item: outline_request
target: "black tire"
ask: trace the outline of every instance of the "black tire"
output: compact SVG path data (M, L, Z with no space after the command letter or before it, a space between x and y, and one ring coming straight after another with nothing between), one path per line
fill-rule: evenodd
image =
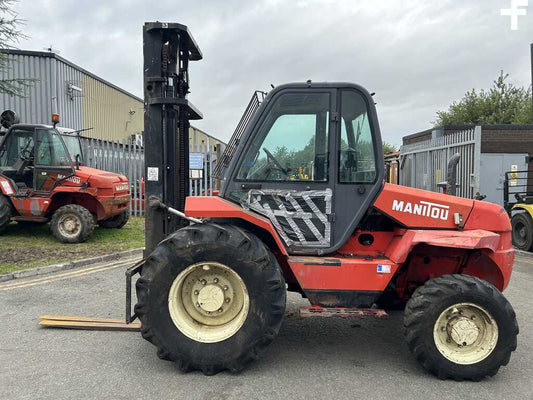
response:
M278 334L284 316L286 301L285 282L276 259L259 238L233 225L205 223L183 228L171 235L159 245L147 259L136 285L138 302L134 308L142 324L141 329L142 336L156 346L158 356L163 359L174 361L181 371L201 370L205 375L212 375L226 369L235 372L241 371L249 363L259 357ZM218 262L227 266L241 278L245 285L249 296L249 309L243 324L233 335L221 341L210 343L206 343L192 339L182 333L173 322L169 311L168 300L170 289L177 276L188 267L203 261Z
M517 344L518 326L513 308L497 288L489 283L478 278L466 275L446 275L428 281L422 286L416 289L406 307L404 319L404 324L407 343L410 350L423 367L441 379L470 380L478 381L486 377L495 375L501 366L508 364L511 354L516 348ZM468 364L453 362L439 351L434 334L435 324L443 312L451 307L462 303L473 304L486 310L496 323L498 329L496 342L492 351L479 361ZM447 321L453 321L455 315L464 319L464 314L452 314L452 318ZM449 343L461 347L450 338Z
M115 216L98 222L99 226L103 228L110 229L121 229L128 222L130 215L129 211L127 210Z
M10 220L13 215L13 210L12 205L10 199L0 193L0 234L4 232L10 222Z
M86 241L87 239L92 233L94 229L94 222L92 214L85 207L74 204L70 204L61 207L56 210L53 215L50 223L50 227L53 234L57 239L64 243L80 243ZM76 224L76 228L70 232L64 226L65 220L68 218Z
M520 250L529 251L533 250L533 221L531 217L528 212L522 212L514 215L511 220L512 228L512 241L514 246Z

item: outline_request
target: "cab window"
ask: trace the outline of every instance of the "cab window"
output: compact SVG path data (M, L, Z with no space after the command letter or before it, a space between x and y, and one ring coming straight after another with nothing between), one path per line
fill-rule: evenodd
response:
M244 156L237 173L237 180L244 181L317 181L326 182L328 175L328 148L330 97L329 93L284 93L276 99L264 119Z
M39 166L54 166L58 167L67 166L72 166L72 163L64 145L56 131L51 129L39 129L37 132L37 155L34 163Z
M367 105L362 95L355 91L351 90L343 90L342 95L341 121L338 178L340 183L374 183L377 177L374 144L371 126L369 120Z
M5 167L12 166L20 159L32 160L34 156L34 134L32 130L12 130L5 140L0 150L0 166Z

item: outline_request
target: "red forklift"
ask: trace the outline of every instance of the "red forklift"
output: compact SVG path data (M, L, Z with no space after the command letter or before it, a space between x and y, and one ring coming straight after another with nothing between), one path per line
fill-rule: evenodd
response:
M380 129L373 99L366 89L351 83L295 83L274 87L261 103L254 96L215 171L221 180L220 191L214 196L188 197L188 120L203 117L186 98L189 91L188 61L201 60L202 54L186 25L156 22L144 24L144 72L147 217L145 260L127 270L127 322L140 318L142 336L156 346L158 357L174 362L181 371L199 370L208 376L224 370L238 372L262 354L277 335L284 319L287 291L297 292L311 302L302 315L384 316L388 309L404 309L406 344L423 367L440 378L480 380L493 375L508 362L517 344L518 327L513 309L502 293L509 283L514 259L509 218L499 205L385 183ZM131 316L131 281L136 272L137 303Z
M96 223L105 228L121 228L127 223L129 216L130 190L129 183L125 176L84 166L80 141L78 135L61 135L55 126L59 121L59 115L53 114L53 126L15 123L14 113L3 112L2 125L8 129L0 142L0 233L5 232L12 220L21 223L49 223L54 236L63 243L78 243L86 241L93 231ZM69 142L68 148L64 140Z

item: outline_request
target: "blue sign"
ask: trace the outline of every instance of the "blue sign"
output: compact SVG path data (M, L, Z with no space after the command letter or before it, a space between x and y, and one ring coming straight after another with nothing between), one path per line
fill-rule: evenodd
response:
M189 169L203 169L203 154L201 153L190 153L189 156Z

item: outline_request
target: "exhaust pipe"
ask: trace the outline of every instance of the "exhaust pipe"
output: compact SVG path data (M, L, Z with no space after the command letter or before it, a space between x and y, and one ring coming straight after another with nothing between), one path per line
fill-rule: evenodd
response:
M456 195L457 190L456 186L456 182L457 170L456 172L457 165L460 159L460 153L455 153L450 159L448 163L447 170L446 185L446 189L445 193L451 195Z

